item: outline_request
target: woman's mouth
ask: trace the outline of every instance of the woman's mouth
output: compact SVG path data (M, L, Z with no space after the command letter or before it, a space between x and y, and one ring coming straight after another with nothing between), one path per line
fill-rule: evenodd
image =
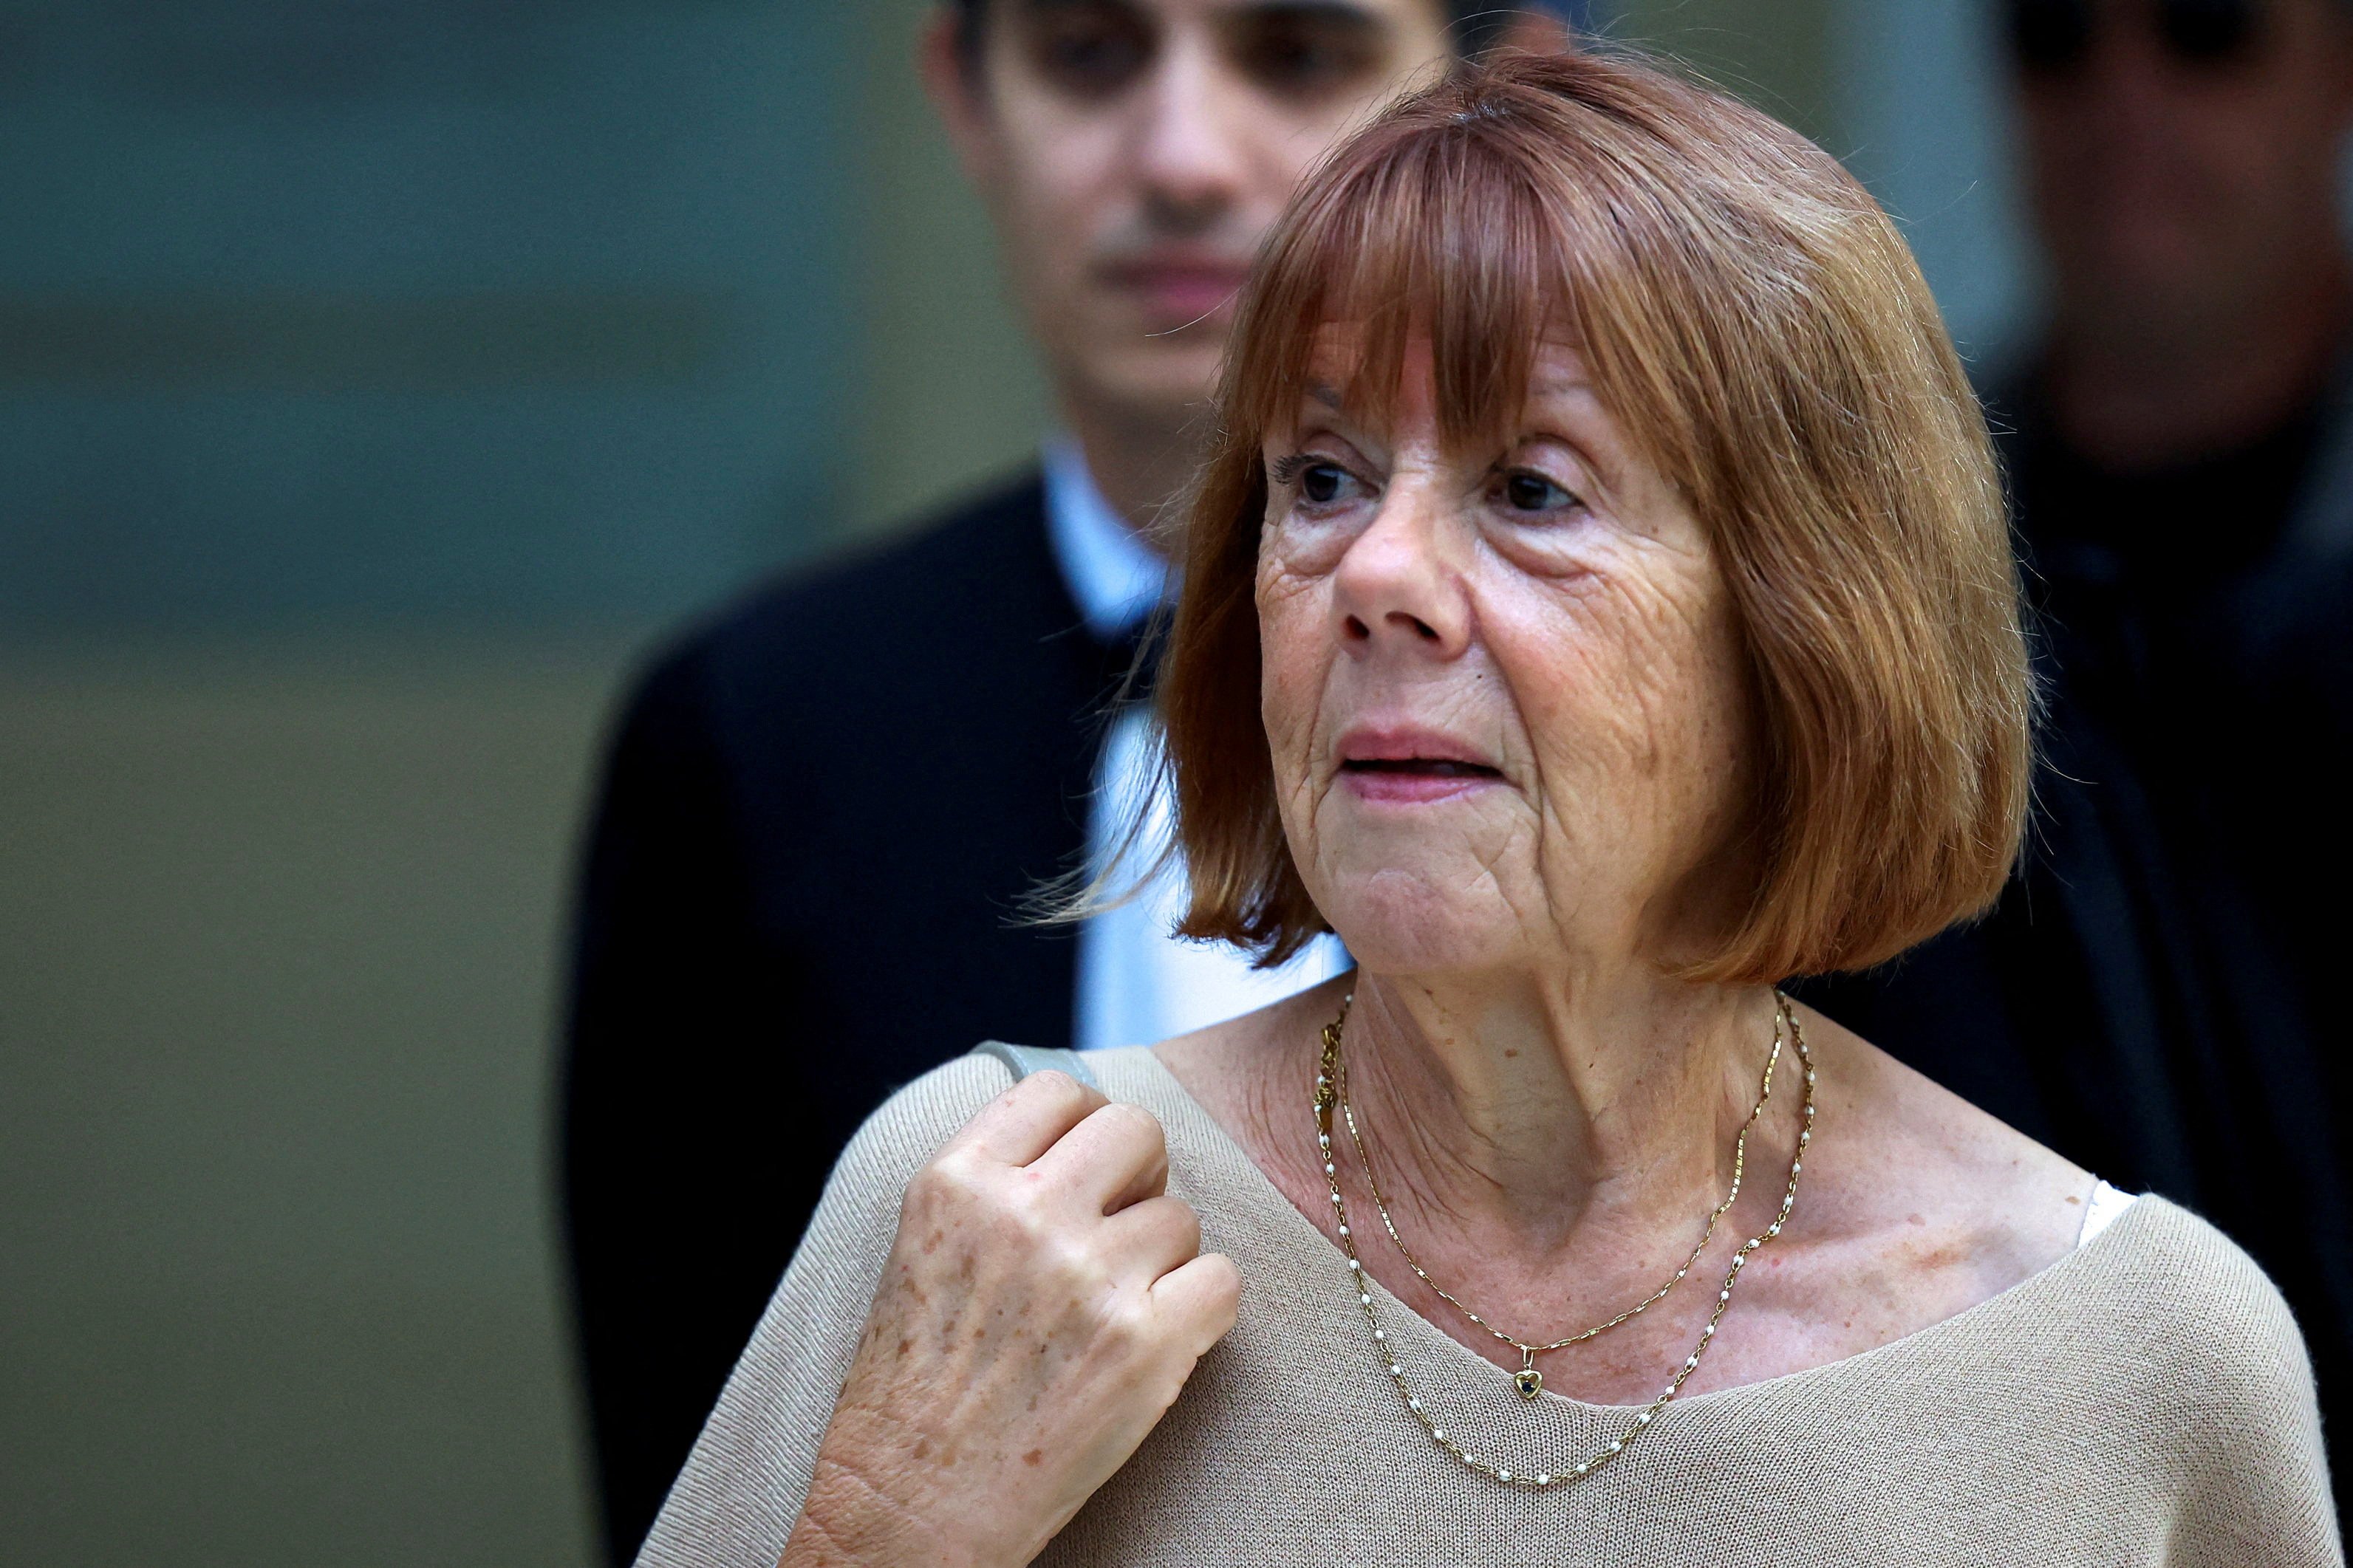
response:
M1341 776L1359 799L1408 804L1430 802L1470 792L1501 781L1501 772L1493 766L1457 759L1428 757L1384 757L1345 760L1341 765Z

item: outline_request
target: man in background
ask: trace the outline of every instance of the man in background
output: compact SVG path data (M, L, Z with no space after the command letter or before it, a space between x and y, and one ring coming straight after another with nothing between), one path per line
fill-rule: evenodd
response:
M1131 711L1105 737L1105 718L1167 573L1151 531L1188 470L1235 294L1263 234L1310 163L1381 104L1467 50L1565 42L1562 22L1536 13L1430 0L957 0L936 16L921 46L924 83L994 220L1010 283L1045 359L1064 425L1034 473L862 558L765 589L669 650L638 685L621 720L596 815L578 913L564 1101L566 1217L608 1543L617 1559L633 1554L780 1275L842 1143L890 1089L990 1036L1042 1047L1141 1044L1237 1014L1319 979L1342 958L1328 947L1272 975L1166 936L1166 889L1068 933L1018 923L1041 883L1107 858L1125 813L1146 803L1142 725ZM904 431L904 461L923 461L925 431Z
M2315 1358L2324 1408L2353 1410L2352 1037L2338 976L2353 938L2353 284L2339 207L2339 164L2353 120L2353 6L2341 0L2013 0L2005 9L2032 209L2049 263L2051 313L2038 350L1991 398L2025 556L2050 702L2036 828L2022 871L1992 917L1873 975L1813 988L1826 1010L1989 1110L2121 1186L2158 1191L2205 1214L2255 1255L2294 1304Z

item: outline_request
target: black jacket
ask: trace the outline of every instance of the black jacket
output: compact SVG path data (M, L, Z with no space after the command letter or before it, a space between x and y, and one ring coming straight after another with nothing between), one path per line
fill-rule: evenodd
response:
M1081 857L1102 713L1129 657L1091 637L1050 553L1040 484L1034 477L907 539L763 591L662 655L634 691L617 728L587 850L578 911L563 1089L563 1191L605 1519L614 1556L632 1557L782 1272L839 1152L863 1118L895 1087L987 1037L1066 1046L1072 1028L1074 944L1066 934L1016 923L1026 895Z
M2287 1296L2311 1347L2324 1413L2340 1419L2353 1405L2353 1046L2338 974L2353 936L2353 374L2296 419L2247 447L2153 474L2107 476L2063 448L2031 379L1994 408L2022 546L2048 701L2033 825L2022 867L1991 915L1873 973L1804 987L1832 1016L2007 1121L2127 1190L2155 1190L2204 1215L2250 1251Z

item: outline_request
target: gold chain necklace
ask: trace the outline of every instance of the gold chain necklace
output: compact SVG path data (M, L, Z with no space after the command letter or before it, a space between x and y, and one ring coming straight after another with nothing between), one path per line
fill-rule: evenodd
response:
M1388 1345L1355 1242L1336 1171L1332 1142L1334 1110L1344 1105L1345 1065L1340 1049L1342 1030L1352 994L1345 998L1340 1015L1325 1027L1314 1105L1317 1137L1348 1273L1385 1371L1409 1411L1440 1447L1466 1467L1500 1483L1534 1491L1581 1479L1612 1461L1651 1424L1657 1414L1677 1397L1714 1340L1746 1260L1782 1231L1792 1213L1806 1146L1810 1143L1816 1113L1815 1071L1796 1012L1786 997L1777 993L1777 1058L1784 1025L1803 1072L1802 1122L1791 1160L1788 1184L1775 1220L1759 1234L1745 1240L1735 1253L1710 1315L1691 1352L1661 1394L1638 1412L1617 1437L1593 1455L1557 1470L1513 1469L1470 1453L1448 1434L1408 1384L1404 1368ZM1482 1322L1479 1326L1522 1349L1527 1364L1513 1379L1529 1399L1541 1388L1526 1389L1520 1382L1533 1369L1527 1345ZM1565 1345L1604 1331L1641 1310L1639 1306L1582 1335L1561 1342ZM1361 1159L1364 1148L1351 1111L1345 1117ZM1761 1102L1743 1125L1742 1138L1763 1108ZM1641 1304L1645 1307L1664 1294L1671 1283ZM1376 1191L1386 1226L1388 1214ZM1469 1311L1449 1297L1459 1310Z
M1524 1367L1512 1377L1521 1397L1533 1401L1543 1388L1543 1373L1535 1365L1535 1356L1581 1344L1629 1321L1668 1295L1701 1258L1720 1221L1736 1201L1743 1186L1746 1139L1769 1102L1788 1023L1788 1005L1777 996L1774 1037L1762 1074L1757 1097L1736 1135L1733 1175L1725 1196L1708 1215L1702 1234L1685 1260L1650 1295L1609 1319L1577 1333L1541 1343L1525 1340L1492 1324L1434 1280L1402 1237L1391 1217L1347 1096L1345 1068L1340 1051L1341 1037L1353 994L1344 995L1340 1015L1325 1027L1318 1085L1330 1084L1386 1233L1418 1278L1437 1296L1485 1332L1522 1352Z

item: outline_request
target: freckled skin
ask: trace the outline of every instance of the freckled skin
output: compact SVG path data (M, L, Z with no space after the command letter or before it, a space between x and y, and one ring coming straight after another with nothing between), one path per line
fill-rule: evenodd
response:
M1736 614L1714 542L1718 520L1701 520L1598 398L1573 348L1540 347L1525 403L1505 430L1451 448L1440 437L1428 343L1409 341L1388 410L1351 416L1349 328L1327 328L1295 414L1261 436L1269 487L1254 583L1261 640L1261 699L1279 812L1306 890L1359 961L1355 974L1155 1049L1301 1212L1323 1223L1328 1184L1298 1112L1312 1092L1316 1035L1349 991L1350 1094L1368 1121L1391 1210L1435 1279L1537 1340L1572 1333L1648 1295L1675 1268L1729 1177L1731 1139L1751 1104L1772 1012L1766 988L1683 982L1673 970L1714 950L1757 884L1741 844L1757 743ZM1806 1008L1805 1035L1820 1069L1820 1132L1806 1153L1804 1192L1684 1392L1701 1394L1841 1359L1952 1316L2047 1265L2072 1245L2091 1178ZM1546 1387L1602 1403L1641 1404L1689 1352L1715 1301L1703 1286L1546 1364ZM1747 1145L1750 1177L1693 1278L1724 1268L1732 1247L1771 1225L1800 1114L1787 1077ZM1440 788L1427 764L1383 783L1343 764L1384 733L1491 765L1493 776ZM1515 1372L1519 1356L1432 1296L1399 1258L1376 1245L1366 1269L1468 1349ZM1352 1207L1371 1198L1344 1161Z
M1157 1121L1054 1072L1026 1079L977 1115L908 1185L893 1250L819 1455L804 1514L781 1561L788 1565L860 1562L1026 1564L1130 1455L1174 1402L1199 1356L1233 1325L1240 1281L1227 1258L1200 1253L1198 1222L1188 1205L1167 1194L1166 1142Z
M1578 355L1561 345L1542 352L1518 439L1491 452L1441 449L1426 343L1410 348L1393 426L1377 432L1311 396L1293 429L1273 433L1267 460L1329 464L1344 478L1321 505L1297 481L1271 486L1257 583L1265 673L1262 700L1282 818L1309 890L1369 969L1501 968L1556 951L1658 952L1714 915L1705 889L1660 904L1654 889L1684 889L1734 828L1748 744L1732 619L1706 531L1662 478L1635 456L1594 397ZM1338 742L1349 726L1414 723L1472 740L1501 770L1504 783L1452 809L1452 841L1434 853L1428 826L1366 805L1339 782ZM1345 358L1334 354L1316 380L1345 385ZM1498 479L1521 473L1534 507Z

